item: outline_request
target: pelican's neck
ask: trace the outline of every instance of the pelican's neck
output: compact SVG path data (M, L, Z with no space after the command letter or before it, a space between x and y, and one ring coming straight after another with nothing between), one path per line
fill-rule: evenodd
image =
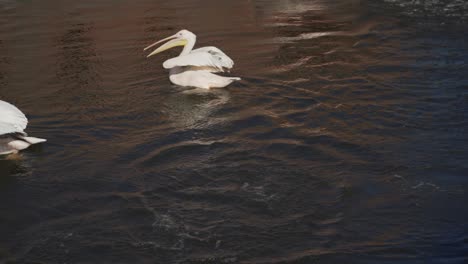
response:
M192 36L194 37L187 38L187 43L184 47L182 51L179 56L181 56L189 54L192 50L195 44L196 40L196 36Z

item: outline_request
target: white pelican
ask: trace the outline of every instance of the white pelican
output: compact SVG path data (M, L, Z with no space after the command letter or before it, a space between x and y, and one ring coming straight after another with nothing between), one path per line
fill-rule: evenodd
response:
M28 147L33 144L41 143L47 141L44 139L32 137L28 137L24 130L26 128L28 121L26 117L18 108L11 104L4 101L0 100L0 155L4 155L12 153L16 153L20 150L26 149Z
M233 67L234 63L228 56L219 49L215 47L204 47L193 50L196 40L196 35L187 30L181 30L174 35L158 41L143 49L146 50L164 41L170 40L149 54L148 57L177 46L185 46L179 56L165 61L162 66L166 69L170 69L169 76L171 82L177 85L184 86L189 86L208 89L224 87L236 80L241 80L237 77L226 77L213 74L215 72L222 72Z

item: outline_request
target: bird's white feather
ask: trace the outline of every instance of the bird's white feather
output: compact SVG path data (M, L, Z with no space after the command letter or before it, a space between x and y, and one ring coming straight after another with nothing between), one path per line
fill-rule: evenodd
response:
M199 67L206 67L213 68L212 71L224 71L224 68L231 69L234 64L231 58L230 58L224 53L216 47L204 47L191 51L188 55L183 55L167 60L163 64L163 68L170 69L174 67L192 66Z
M26 117L18 108L11 104L4 101L0 100L0 135L12 133L25 133L23 132L27 125L28 121Z

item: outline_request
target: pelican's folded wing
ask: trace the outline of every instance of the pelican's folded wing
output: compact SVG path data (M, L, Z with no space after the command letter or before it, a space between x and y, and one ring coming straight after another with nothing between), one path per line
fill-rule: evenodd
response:
M232 59L219 49L213 46L208 46L210 47L204 47L193 50L192 53L203 52L207 52L217 59L217 60L221 62L222 66L225 68L230 69L233 67L234 63Z
M17 108L13 105L4 101L0 101L0 135L12 133L22 133L26 127L28 123L26 116Z
M208 67L213 68L219 71L224 71L225 68L229 69L233 67L234 63L231 58L230 58L220 50L214 47L202 47L204 48L195 49L190 53L186 55L179 56L168 60L163 63L163 68L169 69L175 67L187 66L204 67Z

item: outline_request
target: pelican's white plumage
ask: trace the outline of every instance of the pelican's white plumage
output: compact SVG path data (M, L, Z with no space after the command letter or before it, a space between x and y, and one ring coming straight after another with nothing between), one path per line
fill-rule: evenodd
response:
M226 77L213 74L217 72L223 72L232 68L234 64L233 60L218 48L212 46L193 49L196 41L196 36L191 32L186 30L182 30L174 35L159 41L145 48L146 50L163 41L170 40L148 55L148 57L156 54L176 46L184 46L184 48L179 56L167 60L163 63L163 67L170 70L170 79L173 84L184 86L190 86L209 89L210 88L224 87L236 80L241 80L237 77Z
M227 69L231 69L235 63L228 56L216 47L205 47L193 50L189 54L177 57L167 60L163 64L163 68L170 69L174 67L190 66L201 67L208 67L213 68L214 72L223 72Z
M18 108L11 104L0 100L0 135L12 133L23 133L27 125L28 121L26 117Z
M24 131L27 127L28 121L26 117L18 108L11 104L7 102L0 100L0 155L15 153L30 146L31 145L47 141L41 138L29 137L27 135Z

